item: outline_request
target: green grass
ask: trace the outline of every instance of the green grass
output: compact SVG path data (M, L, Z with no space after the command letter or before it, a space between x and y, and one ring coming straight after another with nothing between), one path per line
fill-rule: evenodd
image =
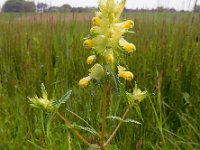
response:
M92 84L87 91L78 87L78 80L85 76L89 67L85 61L90 52L82 46L83 38L87 36L89 32L91 15L85 14L68 14L73 16L72 19L64 19L67 15L55 14L50 14L49 19L41 20L36 20L18 19L24 14L0 14L0 150L46 149L50 150L63 149L72 149L76 150L87 149L58 118L53 118L51 125L48 122L48 116L30 107L27 97L36 94L40 95L40 84L44 83L51 99L58 99L70 89L74 90L72 97L61 109L61 112L70 119L83 125L85 125L65 109L67 108L75 112L88 121L91 125L100 130L100 116L99 111L101 107L100 101L101 97L101 87ZM165 149L170 150L195 150L200 149L200 127L199 123L200 117L200 41L200 29L199 31L200 18L200 14L184 13L136 13L132 14L125 14L124 17L135 20L135 29L136 34L127 35L128 40L134 43L137 47L137 52L127 58L130 71L134 72L136 80L139 86L153 93L140 104L143 120L139 117L133 108L128 117L136 120L142 122L142 125L128 124L123 124L112 143L122 150L132 150L136 149L149 150L161 150ZM108 113L121 116L125 110L125 102L113 92L113 106ZM108 132L113 129L117 122L109 121L109 125ZM131 89L134 84L134 82L127 84L127 90ZM89 138L89 134L84 134L84 136ZM46 127L49 131L46 135Z

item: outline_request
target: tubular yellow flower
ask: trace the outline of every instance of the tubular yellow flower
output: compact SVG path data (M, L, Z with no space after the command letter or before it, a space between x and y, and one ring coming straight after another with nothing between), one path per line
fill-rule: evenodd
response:
M109 53L111 54L108 54L107 58L107 62L111 64L114 62L114 58L113 54Z
M126 71L126 68L122 67L123 66L118 66L118 76L125 79L126 80L131 81L134 77L133 73L129 71Z
M136 48L134 44L130 43L128 44L123 46L123 48L126 52L130 53L136 51Z
M94 17L92 20L92 24L95 26L100 26L101 24L101 19L98 17Z
M96 59L96 55L92 55L88 57L87 60L87 64L93 64Z
M126 80L131 81L134 77L132 73L133 72L127 71L122 72L124 73L119 74L119 77L121 77L125 79Z
M123 28L128 29L135 27L134 26L134 22L132 20L128 20L123 23Z
M90 39L88 39L84 41L83 45L87 48L93 48L94 46L94 44L92 40Z
M136 51L136 48L134 44L130 43L128 43L125 39L121 38L119 42L119 45L122 46L125 51L129 53Z
M82 78L79 82L79 86L83 88L87 87L89 83L89 81L92 79L89 75L88 77Z
M112 64L114 61L114 57L113 50L111 49L109 49L104 52L104 56L106 60L106 61L108 64Z

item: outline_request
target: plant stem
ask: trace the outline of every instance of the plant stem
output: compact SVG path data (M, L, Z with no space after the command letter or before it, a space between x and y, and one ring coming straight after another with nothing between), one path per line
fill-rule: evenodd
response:
M85 144L92 148L99 149L99 146L97 146L93 145L86 140L76 129L72 128L70 128L77 137ZM64 117L58 112L56 114L64 121L66 125L70 127L71 125L71 123Z
M107 86L107 84L105 84L104 95L102 101L102 125L101 134L100 145L100 149L103 150L104 150L104 140L106 125L106 114L107 102L108 92L110 92L110 81Z
M123 122L123 121L120 121L119 123L109 138L104 145L104 147L109 144L119 129ZM126 110L122 117L123 120L124 120L129 111L130 111L131 107L130 105Z

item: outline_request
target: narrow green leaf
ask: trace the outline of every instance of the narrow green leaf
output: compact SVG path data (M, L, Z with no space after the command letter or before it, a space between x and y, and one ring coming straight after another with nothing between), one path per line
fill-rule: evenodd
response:
M120 118L122 117L114 116L108 116L105 118L110 119L117 120L122 122L129 123L133 123L141 125L141 123L132 119L128 119L130 118L123 120L125 119Z
M74 124L70 127L73 128L79 129L92 133L94 135L100 136L95 132L95 131L88 127L83 127L85 126L77 125L76 123L72 123Z

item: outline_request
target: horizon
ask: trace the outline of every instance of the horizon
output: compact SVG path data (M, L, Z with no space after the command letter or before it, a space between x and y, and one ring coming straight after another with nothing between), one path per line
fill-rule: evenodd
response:
M126 8L129 9L155 9L160 6L166 8L173 8L177 10L182 10L189 11L193 10L195 2L195 0L176 0L176 2L175 2L172 0L139 0L141 1L133 0L127 0ZM34 1L35 3L36 4L40 2L42 2L47 4L50 6L61 6L65 4L68 4L73 7L98 7L98 1L100 0L92 0L94 1L88 0L60 0L59 2L55 0L26 0L29 1ZM2 7L6 0L1 0L0 5ZM200 4L200 1L198 0L197 4Z

